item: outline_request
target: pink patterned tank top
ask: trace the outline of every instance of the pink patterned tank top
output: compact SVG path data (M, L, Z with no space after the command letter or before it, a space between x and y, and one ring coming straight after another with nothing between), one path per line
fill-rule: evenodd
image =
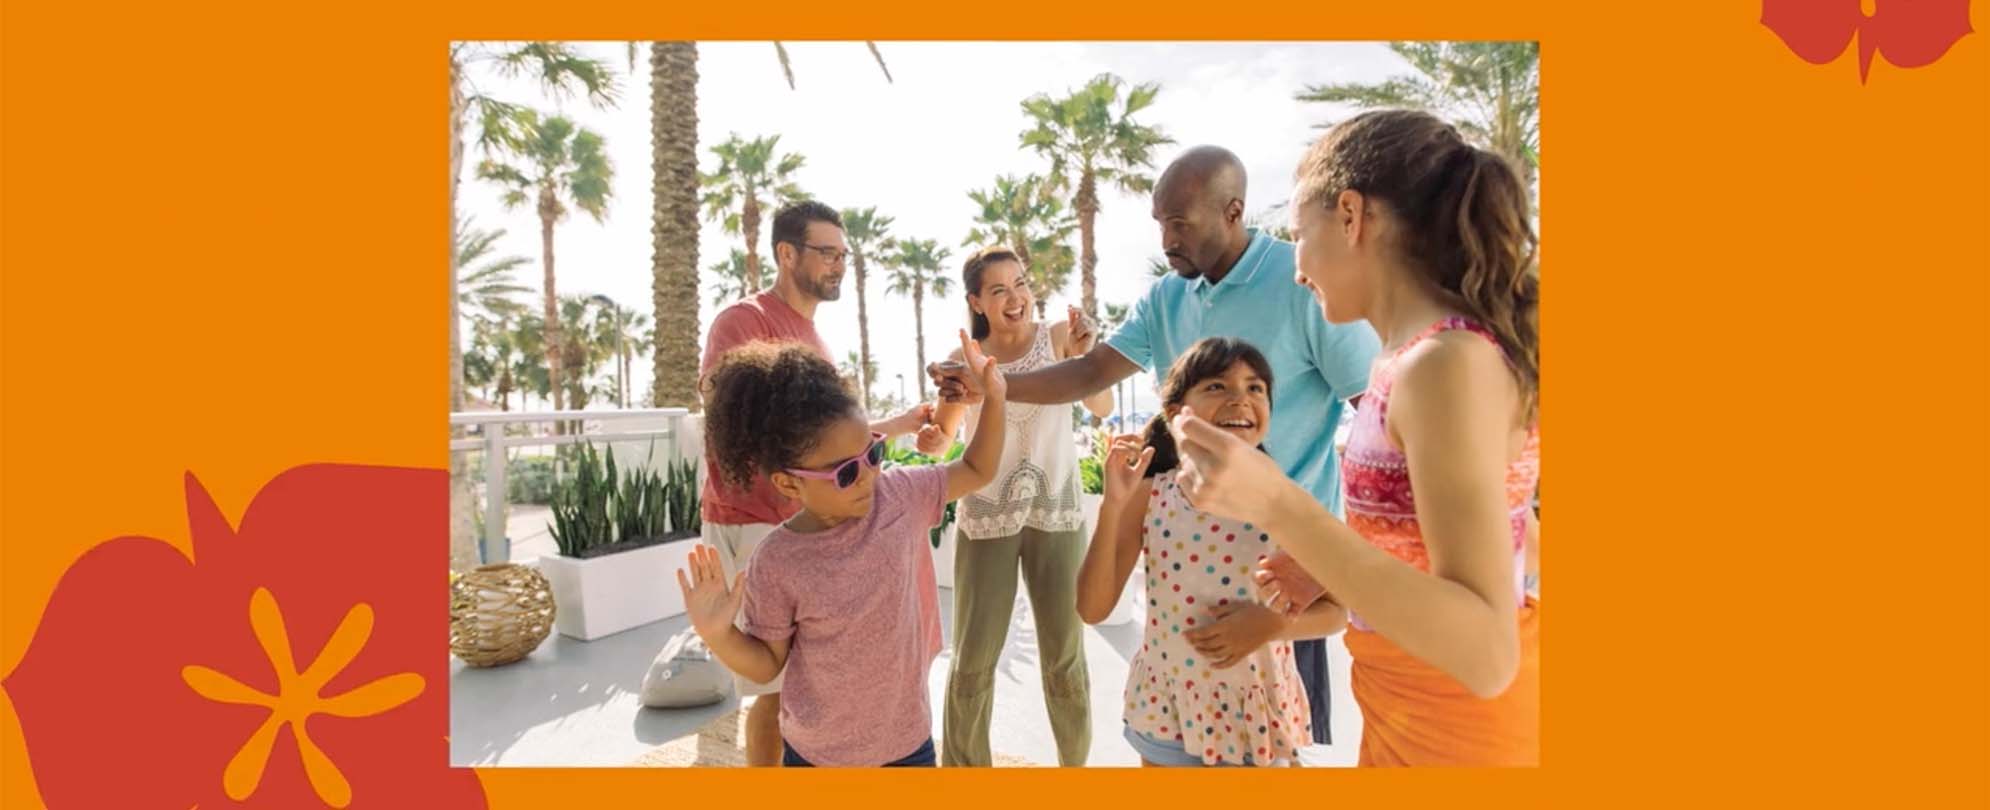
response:
M1386 429L1389 403L1398 361L1411 348L1441 331L1465 330L1498 344L1491 332L1470 320L1454 317L1435 323L1388 356L1378 359L1352 425L1341 464L1346 500L1346 522L1372 545L1424 572L1430 571L1429 555L1422 538L1405 454L1391 440ZM1516 604L1524 604L1524 591L1526 515L1539 477L1538 425L1530 425L1522 453L1507 466L1505 489L1511 527ZM1370 629L1355 615L1350 621L1357 629Z

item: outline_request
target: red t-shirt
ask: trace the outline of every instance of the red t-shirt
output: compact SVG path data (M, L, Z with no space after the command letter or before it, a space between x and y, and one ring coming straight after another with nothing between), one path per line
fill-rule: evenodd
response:
M707 338L700 373L701 382L726 352L745 344L762 340L798 342L813 349L826 361L834 362L811 321L770 291L763 291L726 307L716 317ZM725 484L717 473L713 452L707 447L701 512L703 521L722 525L779 524L799 510L800 505L780 495L765 477L757 478L750 489L743 490Z

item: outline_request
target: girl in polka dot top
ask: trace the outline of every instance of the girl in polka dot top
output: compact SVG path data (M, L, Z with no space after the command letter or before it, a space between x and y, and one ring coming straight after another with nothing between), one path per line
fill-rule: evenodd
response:
M1125 737L1148 766L1290 765L1311 738L1309 705L1292 654L1291 641L1339 632L1346 618L1339 606L1325 600L1289 619L1258 602L1251 570L1274 549L1270 536L1251 524L1203 513L1184 500L1175 485L1176 454L1166 421L1185 406L1255 446L1263 441L1270 418L1272 372L1262 353L1244 341L1209 337L1177 359L1164 385L1163 411L1142 436L1117 436L1107 459L1103 505L1077 584L1078 613L1090 624L1105 619L1143 555L1148 618L1140 650L1131 664L1124 694Z

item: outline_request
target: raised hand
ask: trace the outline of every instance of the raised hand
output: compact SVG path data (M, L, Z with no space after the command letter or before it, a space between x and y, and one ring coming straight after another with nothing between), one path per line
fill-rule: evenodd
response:
M1113 438L1103 466L1104 480L1103 502L1110 504L1121 505L1125 499L1139 492L1147 469L1152 461L1155 449L1143 446L1139 434L1122 434Z
M927 371L942 400L963 405L972 405L980 403L985 395L981 388L981 379L963 362L948 360L928 364Z
M1082 355L1090 351L1096 343L1097 330L1091 320L1084 315L1076 306L1067 306L1068 311L1069 341L1069 354L1074 357Z
M1179 449L1180 467L1175 483L1196 509L1236 519L1262 522L1269 511L1273 495L1293 485L1271 457L1196 415L1192 407L1184 407L1169 425Z
M928 423L919 427L915 440L915 447L920 453L934 457L941 457L951 449L952 437L944 432L937 424Z
M915 433L932 422L934 407L931 403L920 403L913 406L891 418L889 422L891 429L885 432L892 436Z
M743 583L745 572L740 571L729 590L724 581L723 569L717 550L701 544L692 549L688 563L690 574L688 581L685 569L679 569L676 574L686 607L686 612L696 632L709 644L732 628L743 601Z
M995 399L1006 399L1006 381L996 361L984 354L978 342L970 338L966 330L960 330L959 335L962 345L962 356L967 367L979 383L981 394L985 397Z

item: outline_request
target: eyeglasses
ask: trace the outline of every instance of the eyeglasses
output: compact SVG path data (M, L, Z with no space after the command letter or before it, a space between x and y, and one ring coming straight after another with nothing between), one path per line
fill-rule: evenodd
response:
M834 481L838 489L846 489L854 485L860 477L860 461L875 469L880 465L885 455L884 434L873 432L871 436L871 443L864 453L838 463L829 471L806 470L790 468L785 470L788 474L807 479Z
M844 263L850 251L833 246L809 244L796 241L796 246L816 252L824 261L832 265L840 265Z

